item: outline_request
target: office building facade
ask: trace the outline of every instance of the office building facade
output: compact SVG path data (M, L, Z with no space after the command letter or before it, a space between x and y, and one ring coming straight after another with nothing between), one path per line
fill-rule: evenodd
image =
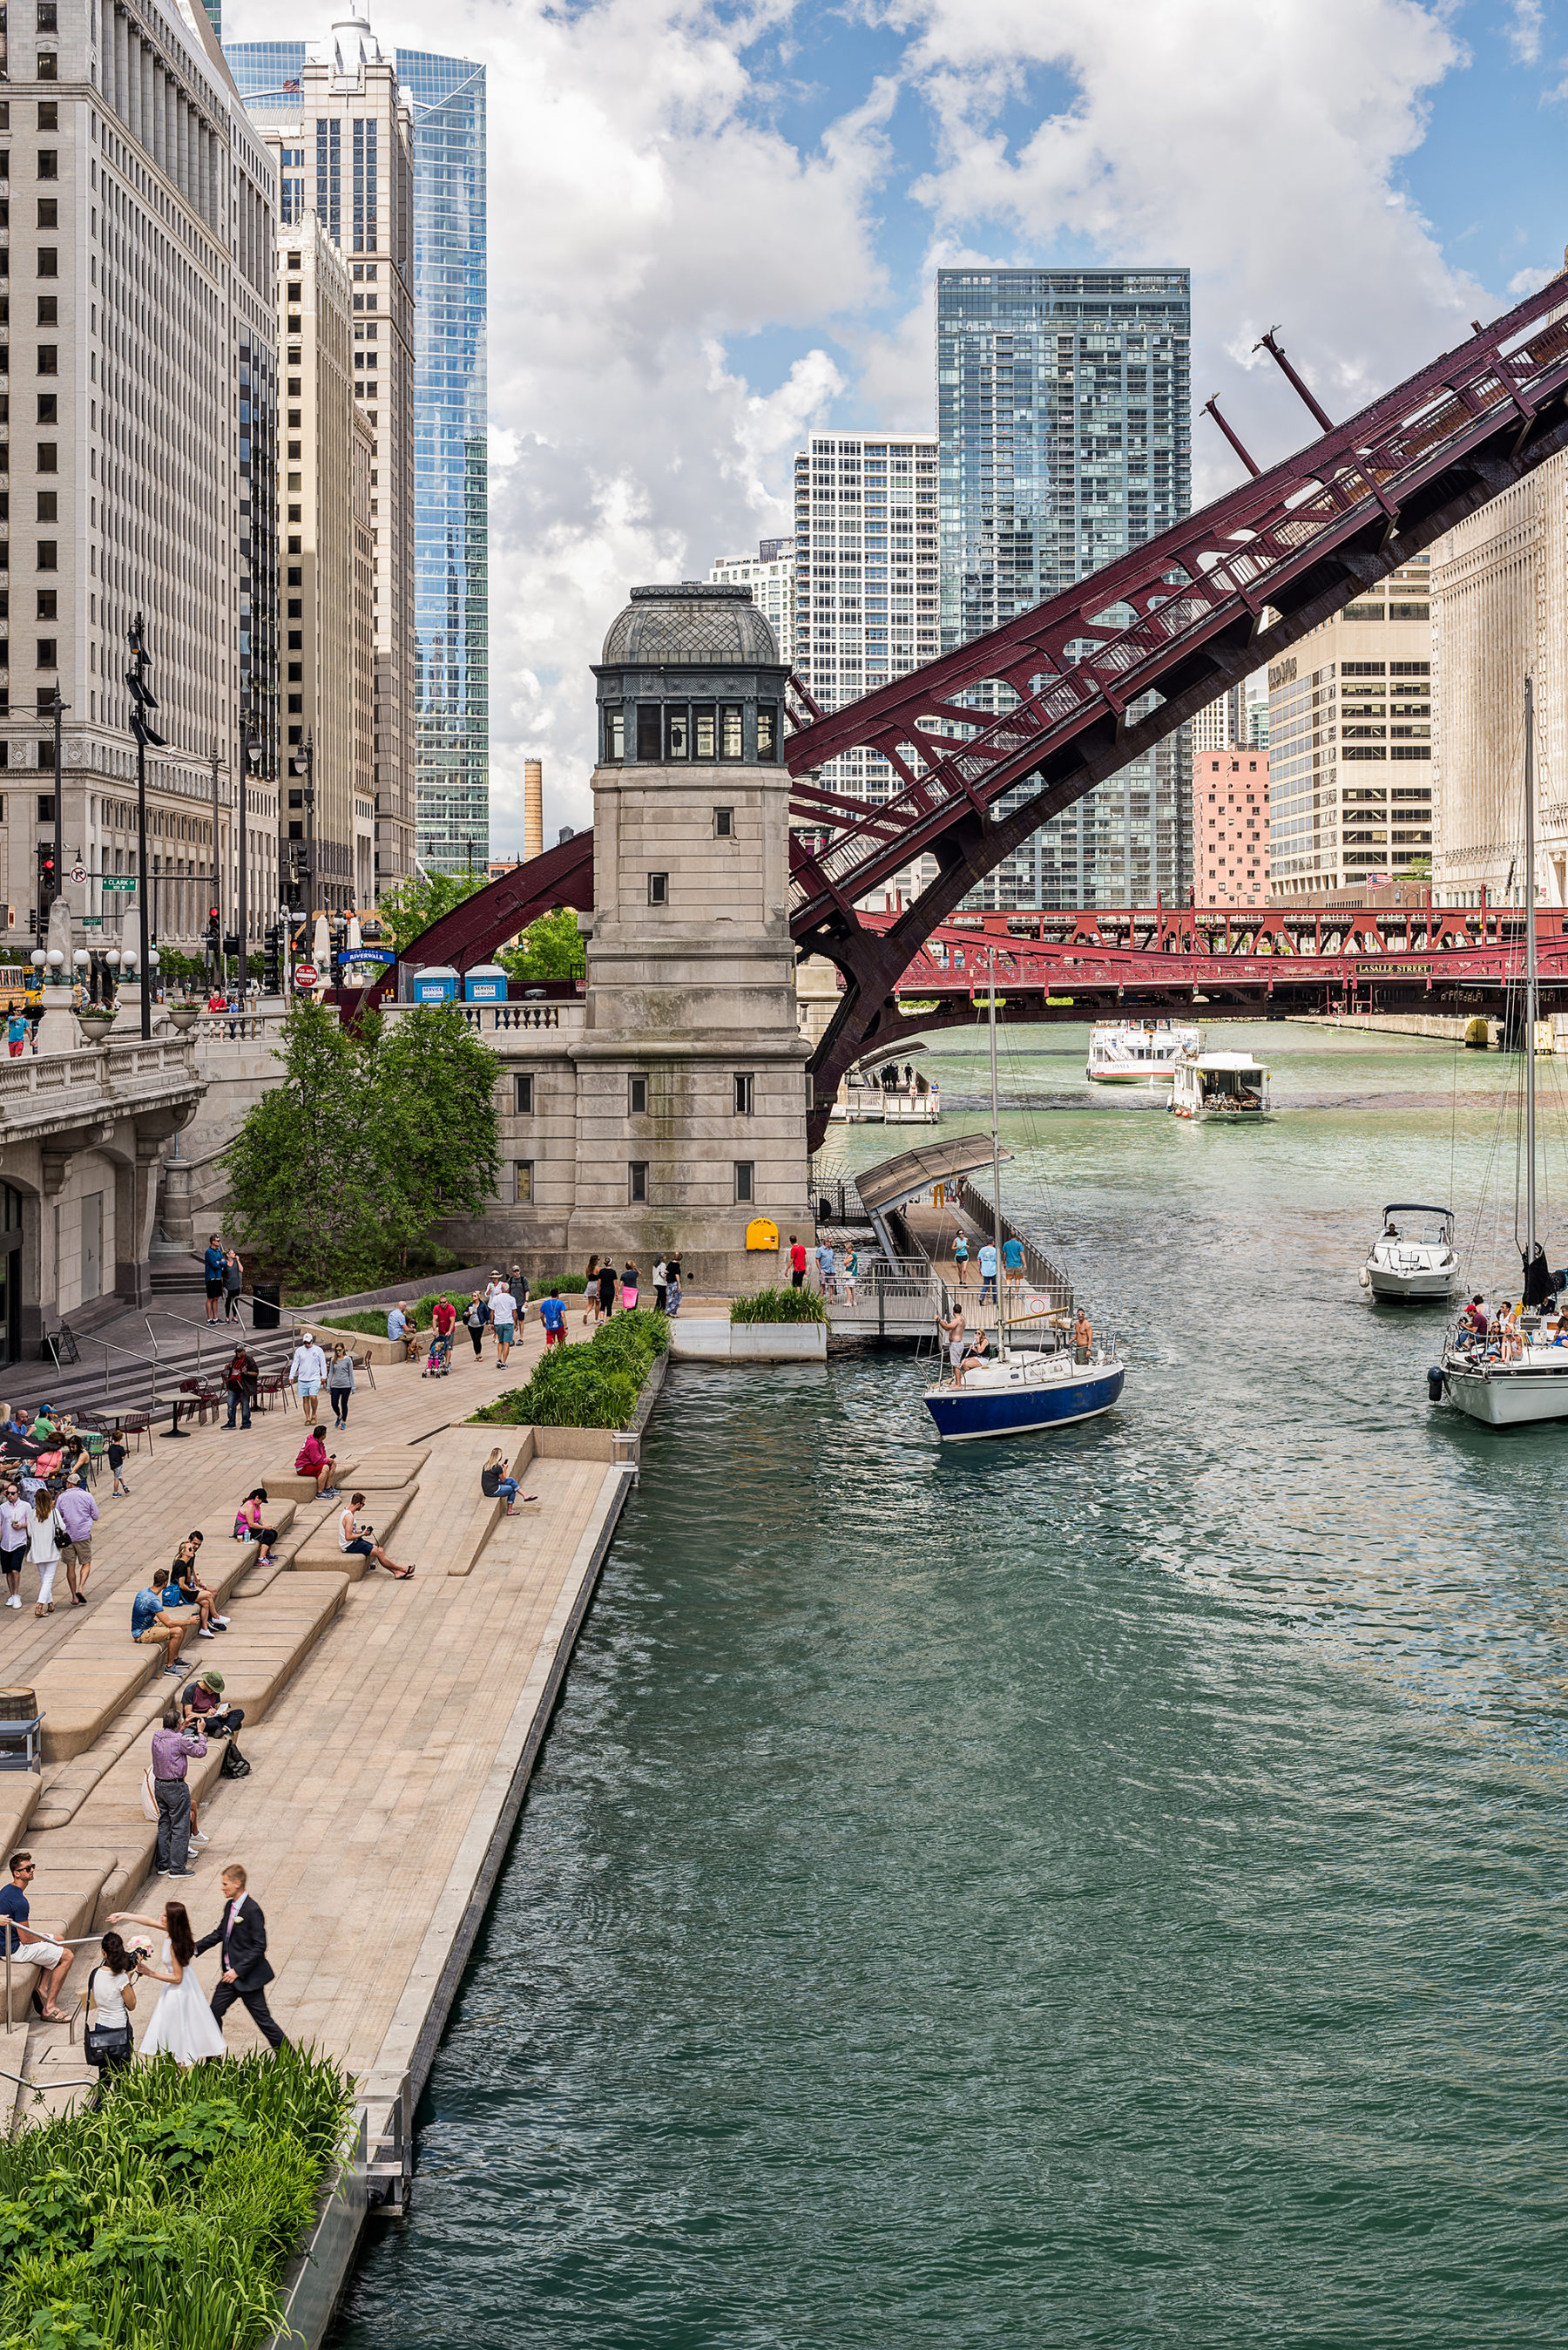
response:
M1049 598L1180 520L1190 509L1189 277L1188 271L962 269L937 273L937 396L940 468L941 648L950 650ZM1097 907L1184 899L1191 882L1190 743L1184 728L1046 824L990 877L972 902L986 906ZM999 684L969 696L982 712L1011 706L1010 690Z
M1568 906L1568 459L1560 453L1435 544L1432 553L1433 775L1436 813L1433 892L1440 903L1462 905L1522 899L1523 678L1534 679L1537 897L1546 904Z
M378 868L383 887L407 870L414 845L427 869L461 870L487 859L489 830L487 441L486 83L484 68L472 60L403 49L379 53L391 64L407 109L412 163L413 461L411 715L411 822L383 814ZM229 46L229 65L257 123L283 129L306 122L306 43L277 39ZM285 139L284 214L314 199L308 140Z
M9 940L30 947L54 874L55 797L59 792L65 894L81 937L102 945L134 944L140 884L159 941L191 949L215 898L233 922L242 725L254 710L261 756L250 793L252 908L275 894L276 623L272 485L275 415L275 331L271 296L275 185L267 154L245 119L201 6L126 14L82 0L11 15L0 116L9 180L5 263L11 336L4 538L9 626L0 666L0 895ZM147 869L139 871L134 744L124 679L129 628L141 615L166 746L149 753ZM62 705L60 772L54 773L56 694Z
M292 898L335 913L373 902L375 822L373 564L370 477L375 466L374 435L362 400L355 398L353 288L348 264L308 207L279 231L279 330L291 352L282 442L280 530L285 610L284 713L296 771L305 752L306 775L289 774L283 852Z
M1434 845L1430 559L1422 555L1314 631L1270 668L1271 870L1275 895L1304 896L1402 878L1413 865L1429 867Z
M1195 753L1192 770L1195 894L1199 907L1264 908L1270 897L1270 759L1267 750L1241 742Z
M709 575L710 583L745 586L772 627L781 660L793 669L795 654L795 553L794 538L775 538L760 541L756 554L717 558Z

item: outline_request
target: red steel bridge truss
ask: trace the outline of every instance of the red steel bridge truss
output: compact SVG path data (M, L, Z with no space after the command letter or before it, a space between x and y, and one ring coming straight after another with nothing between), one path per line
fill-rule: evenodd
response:
M815 1145L843 1073L906 1029L897 1007L901 981L965 896L1040 826L1568 444L1568 319L1554 317L1568 291L1555 281L1344 423L1333 427L1281 357L1324 431L1312 443L1112 565L987 634L830 714L820 712L798 681L792 681L792 930L800 952L828 957L845 982L836 1015L815 1054ZM536 914L562 905L592 906L592 835L579 834L480 892L420 938L417 959L464 966L488 956ZM877 800L836 795L819 781L826 762L857 746L880 752L896 779L890 795ZM874 920L857 911L860 900L929 852L937 878L893 918Z
M887 1003L870 1058L906 1037L972 1023L988 1006L992 970L1002 1021L1105 1021L1144 1016L1201 1024L1205 1020L1276 1018L1291 1014L1388 1013L1504 1017L1506 990L1522 979L1524 916L1504 909L1275 907L1262 914L1230 910L960 916L940 926L904 969L896 994ZM1542 1012L1568 1012L1568 914L1553 909L1536 917ZM865 916L869 927L885 929L896 916Z

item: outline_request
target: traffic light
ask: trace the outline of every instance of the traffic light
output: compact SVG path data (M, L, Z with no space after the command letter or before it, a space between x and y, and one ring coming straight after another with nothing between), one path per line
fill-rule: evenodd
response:
M223 952L226 957L236 958L240 955L240 941L237 932L226 932L223 939Z
M268 927L265 938L265 951L263 993L270 996L278 996L284 993L284 970L283 960L285 933L283 922L275 922Z
M143 642L143 619L140 611L128 630L130 662L126 673L126 684L131 702L130 727L139 745L156 748L164 746L165 739L154 729L150 713L156 712L159 706L153 693L149 674L150 661Z
M37 849L37 930L40 935L48 928L48 910L56 895L56 866L53 847L49 844L39 844Z
M210 906L205 931L205 943L208 953L216 961L219 950L219 909Z

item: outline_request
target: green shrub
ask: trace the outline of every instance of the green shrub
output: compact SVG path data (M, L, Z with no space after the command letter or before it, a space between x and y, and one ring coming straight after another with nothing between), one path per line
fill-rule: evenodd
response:
M824 1323L828 1319L827 1309L820 1295L804 1287L766 1287L751 1296L736 1298L732 1302L730 1318L732 1324Z
M600 1326L590 1341L551 1349L540 1359L526 1385L504 1394L473 1416L477 1421L497 1424L623 1429L629 1422L643 1382L657 1357L668 1348L670 1335L666 1316L640 1307Z
M337 2167L352 2106L352 2085L329 2063L296 2048L182 2071L166 2055L119 2074L99 2112L80 2110L0 2142L0 2350L252 2350L277 2326L279 2282L313 2215L317 2194Z

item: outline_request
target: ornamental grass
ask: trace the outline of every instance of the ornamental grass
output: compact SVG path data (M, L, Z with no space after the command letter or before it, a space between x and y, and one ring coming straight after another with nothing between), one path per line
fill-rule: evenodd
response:
M735 1298L731 1304L730 1315L731 1324L751 1324L823 1323L828 1319L826 1306L819 1295L804 1287L766 1287L750 1296Z
M476 1421L494 1424L624 1429L633 1417L643 1381L670 1340L667 1317L651 1309L640 1308L617 1315L598 1327L591 1341L548 1349L525 1385L504 1394L472 1415Z
M280 2324L280 2281L315 2215L318 2196L343 2159L353 2106L353 2085L330 2062L295 2048L182 2070L166 2054L117 2074L99 2108L48 2121L0 2143L0 2350L254 2350Z

